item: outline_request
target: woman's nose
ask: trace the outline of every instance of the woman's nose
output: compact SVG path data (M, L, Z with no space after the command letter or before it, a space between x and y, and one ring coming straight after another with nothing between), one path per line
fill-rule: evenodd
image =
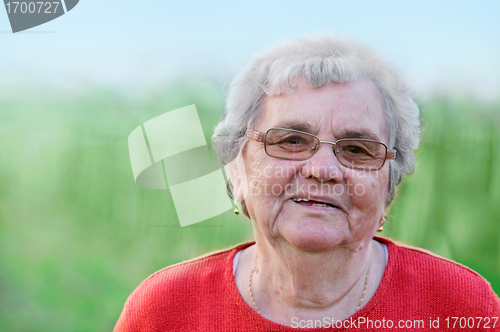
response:
M313 177L322 182L334 181L339 182L343 180L344 176L343 170L334 153L334 147L330 144L321 144L316 152L306 163L301 170L301 175L304 177Z

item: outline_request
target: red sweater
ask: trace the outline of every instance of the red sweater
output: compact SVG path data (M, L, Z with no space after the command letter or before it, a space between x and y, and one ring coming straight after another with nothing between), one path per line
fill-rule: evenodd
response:
M375 238L388 246L389 258L383 278L375 294L361 310L344 321L332 321L342 330L390 330L390 327L406 330L437 330L439 318L439 330L475 330L500 331L500 299L496 296L488 282L475 272L466 267L423 250L408 247L385 238ZM236 252L254 243L245 243L234 248L213 253L165 268L150 276L131 294L115 327L114 332L134 331L296 331L298 327L315 327L303 331L323 331L332 324L331 317L326 317L321 321L291 320L291 327L284 326L266 319L260 315L243 300L235 284L232 268L233 259Z

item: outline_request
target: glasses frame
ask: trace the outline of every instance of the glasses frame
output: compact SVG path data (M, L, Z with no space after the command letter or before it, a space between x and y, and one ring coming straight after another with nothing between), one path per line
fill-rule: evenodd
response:
M312 134L305 132L292 129L274 127L269 129L264 133L260 132L253 129L248 128L246 131L246 136L260 142L264 142L264 149L267 155L273 158L281 159L285 160L302 161L308 160L313 157L316 152L318 151L321 144L322 143L333 145L333 151L338 163L347 168L369 171L378 171L382 169L388 159L390 160L395 159L397 154L397 150L393 149L389 149L385 143L379 141L367 139L353 138L344 139L340 139L335 142L327 141L322 141L316 136ZM267 151L266 142L266 137L269 131L274 129L290 131L303 134L314 137L319 142L316 149L309 158L288 158L278 157L270 155ZM383 145L386 149L386 153L385 158L380 168L376 169L371 169L360 167L351 166L345 165L339 160L336 149L336 144L343 141L366 141L370 142L379 143Z

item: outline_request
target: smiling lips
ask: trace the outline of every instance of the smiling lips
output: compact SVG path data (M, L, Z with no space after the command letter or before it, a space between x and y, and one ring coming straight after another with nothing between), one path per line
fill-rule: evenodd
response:
M326 203L308 199L304 198L297 198L295 197L291 199L293 200L293 201L302 205L310 206L327 207L337 208L337 207L331 204Z

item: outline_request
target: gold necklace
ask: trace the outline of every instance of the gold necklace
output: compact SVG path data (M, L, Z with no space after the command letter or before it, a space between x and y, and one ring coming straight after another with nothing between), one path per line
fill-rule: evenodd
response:
M251 287L253 272L254 272L256 268L255 263L256 265L257 256L256 254L253 265L250 271L249 284L249 293L254 306L257 312L261 315L262 315L255 301L253 296ZM366 293L368 281L369 271L369 269L368 269L365 280L363 293L355 312L357 312L360 308L364 300L364 297Z
M366 294L367 287L368 281L369 272L369 268L368 268L365 280L363 294L362 292L362 296L359 302L355 312L357 312L360 308L363 302L365 294Z

